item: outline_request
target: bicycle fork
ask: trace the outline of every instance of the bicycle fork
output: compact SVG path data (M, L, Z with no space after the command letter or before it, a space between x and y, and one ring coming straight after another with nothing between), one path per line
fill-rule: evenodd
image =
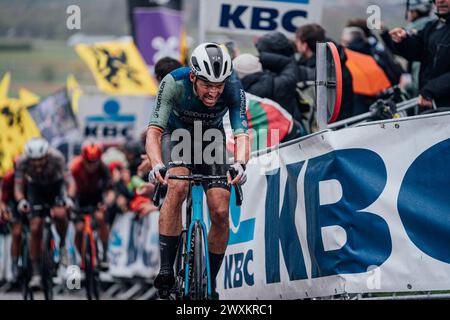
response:
M201 184L200 185L194 184L192 187L192 208L193 214L191 222L188 230L187 249L187 257L191 257L192 245L192 235L194 227L197 222L200 223L202 230L205 252L206 271L207 275L207 295L210 296L211 294L211 279L209 259L208 251L208 241L207 236L206 227L203 221L203 188ZM185 290L184 295L187 296L189 292L189 272L190 258L187 258L185 264ZM203 254L201 252L195 254ZM198 241L202 241L199 238Z

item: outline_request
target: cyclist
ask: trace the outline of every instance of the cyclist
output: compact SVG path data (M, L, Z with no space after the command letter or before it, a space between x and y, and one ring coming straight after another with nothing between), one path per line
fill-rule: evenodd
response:
M10 222L12 226L11 230L12 238L11 246L12 274L12 281L13 283L17 282L19 270L18 266L18 262L20 254L20 248L22 232L22 227L23 223L26 223L26 217L18 212L17 207L17 203L14 197L14 182L15 170L18 158L17 157L14 161L13 169L9 170L5 175L1 183L1 195L0 204L1 218L2 222Z
M40 287L39 259L41 251L41 245L43 221L43 211L34 209L36 205L51 205L51 215L60 238L61 263L67 265L67 250L65 246L65 239L68 223L68 211L74 204L67 195L66 182L69 182L70 176L65 165L65 161L64 157L58 150L51 148L46 140L42 138L33 138L26 143L24 154L18 159L14 180L14 187L15 197L18 204L17 208L19 212L29 214L30 232L31 234L29 243L33 274L30 283L31 287ZM27 192L25 198L25 186Z
M237 176L232 180L211 182L204 186L212 224L208 237L209 256L213 293L213 297L218 298L215 288L215 279L222 263L229 236L229 212L230 184L238 183L242 184L246 182L245 166L249 157L248 128L246 112L245 92L233 71L231 58L226 49L216 43L204 43L196 47L190 58L191 67L179 68L164 77L160 85L155 105L150 119L146 142L146 151L153 168L149 175L149 180L154 183L157 181L168 186L167 196L161 209L159 221L161 265L159 273L153 285L161 292L171 289L174 283L173 265L182 228L181 219L181 206L187 195L188 183L184 181L171 180L165 181L159 171L168 167L168 174L185 175L191 172L207 175L225 175L230 167L226 162L226 152L222 121L224 115L228 110L236 142L234 162L231 166L238 172ZM199 123L204 130L214 128L222 133L222 139L215 140L215 147L221 160L210 163L203 158L198 161L198 153L195 149L196 142L203 146L202 154L206 152L204 141L198 141L200 137L192 134L195 128L197 135ZM176 145L171 139L171 133L180 128L189 131L194 150L184 149L181 157L175 155Z
M74 199L78 208L94 207L96 209L94 214L103 248L103 255L99 266L103 269L108 269L107 249L108 247L109 227L106 213L107 208L103 200L103 195L111 185L111 179L108 167L101 161L102 151L102 147L98 144L87 140L82 146L80 155L75 157L70 164L70 171L73 177L74 184L69 187L69 195ZM75 227L76 231L75 238L75 245L81 254L82 239L84 227L83 213L79 212L76 218L76 222Z

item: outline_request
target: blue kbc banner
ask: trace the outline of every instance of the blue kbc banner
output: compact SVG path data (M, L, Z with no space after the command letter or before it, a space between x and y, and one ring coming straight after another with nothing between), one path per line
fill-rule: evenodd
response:
M290 299L332 295L346 292L351 293L436 290L450 289L450 252L447 247L450 242L450 138L449 115L441 115L399 120L316 134L294 144L252 159L248 167L248 181L244 186L244 202L241 208L231 207L230 240L218 280L221 299Z
M206 1L202 2L208 7L204 11L207 16L203 18L207 25L205 30L226 33L233 33L251 35L261 35L271 31L279 31L289 35L293 35L298 27L304 24L311 23L321 23L323 6L323 0L249 0L244 2L239 0L221 0L217 1Z

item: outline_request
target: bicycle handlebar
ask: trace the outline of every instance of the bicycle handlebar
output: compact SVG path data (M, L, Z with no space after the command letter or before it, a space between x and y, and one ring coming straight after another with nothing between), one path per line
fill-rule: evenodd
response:
M189 181L193 181L199 184L203 182L208 181L227 180L227 176L223 175L216 176L210 175L212 176L206 176L199 174L194 174L190 175L169 175L168 179ZM241 207L243 199L243 195L242 188L240 184L236 184L234 185L236 196L236 205ZM159 206L160 204L161 183L156 183L155 189L153 197L153 201L155 206ZM230 170L230 174L233 180L237 173L232 167ZM163 177L165 177L167 170L163 168L160 172Z

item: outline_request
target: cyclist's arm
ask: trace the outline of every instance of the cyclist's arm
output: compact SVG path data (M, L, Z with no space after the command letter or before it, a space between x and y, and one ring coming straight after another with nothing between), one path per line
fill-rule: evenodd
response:
M167 126L170 114L172 110L175 96L176 94L176 86L175 79L169 74L163 78L159 87L155 105L151 115L147 132L146 147L146 152L152 167L162 163L161 141L162 135Z
M231 106L229 109L230 120L233 131L235 138L235 161L245 164L248 162L250 154L250 147L248 133L248 122L246 108L246 104L247 102L245 92L242 87L239 81L232 76L230 80L235 88L234 96L234 100L231 104Z
M24 180L24 167L25 165L23 161L19 160L16 166L16 168L14 178L14 196L16 201L19 202L23 199L25 198L24 185L25 181Z
M147 133L146 144L146 151L147 155L150 160L150 163L152 168L159 164L163 163L162 158L161 138L163 133L160 128L149 126Z
M77 191L76 183L75 181L76 171L75 164L72 162L70 165L70 171L73 178L72 179L68 186L68 195L73 199L75 198Z
M59 193L62 198L63 199L64 199L69 196L68 191L69 191L69 187L73 187L74 183L74 179L70 172L68 167L66 164L64 156L58 151L54 151L55 153L56 160L58 164L57 166L58 170L61 174L63 181L61 185L60 193Z

